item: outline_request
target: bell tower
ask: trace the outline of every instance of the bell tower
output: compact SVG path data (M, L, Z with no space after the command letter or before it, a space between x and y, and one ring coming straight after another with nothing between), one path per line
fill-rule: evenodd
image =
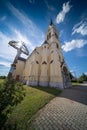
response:
M62 48L61 47L59 40L59 36L57 35L59 35L55 25L53 23L51 18L50 22L50 26L49 24L48 29L46 35L46 39L48 43L52 44L56 44L58 48Z

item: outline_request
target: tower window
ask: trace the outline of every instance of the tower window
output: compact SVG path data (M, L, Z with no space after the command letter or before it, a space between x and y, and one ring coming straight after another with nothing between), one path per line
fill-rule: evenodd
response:
M56 44L56 47L59 48L58 44Z
M53 59L52 61L51 59L50 64L53 63Z
M55 33L56 38L58 38L57 34Z
M47 36L47 40L49 40L51 37L51 31Z
M49 36L47 34L47 40L49 40Z
M51 31L49 34L49 38L51 38Z

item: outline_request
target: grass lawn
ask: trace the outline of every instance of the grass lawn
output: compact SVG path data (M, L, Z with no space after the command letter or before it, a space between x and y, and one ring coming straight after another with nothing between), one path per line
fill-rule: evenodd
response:
M29 125L30 127L31 122L34 118L34 116L39 109L40 109L46 104L53 98L56 96L58 96L58 94L62 91L55 88L39 87L31 87L24 85L26 95L21 103L16 106L15 107L12 113L9 117L7 124L10 124L12 126L16 125L17 126L17 130L29 130Z
M75 86L81 84L77 82L72 82L72 86Z
M4 79L0 79L0 84L4 83L5 80Z

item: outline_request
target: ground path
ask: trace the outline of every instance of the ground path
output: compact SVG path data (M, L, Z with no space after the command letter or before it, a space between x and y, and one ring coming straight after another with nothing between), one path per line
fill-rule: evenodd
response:
M87 130L87 84L83 84L72 88L63 90L63 91L59 97L57 97L50 101L50 103L49 103L37 113L36 117L33 123L33 128L34 126L35 130Z

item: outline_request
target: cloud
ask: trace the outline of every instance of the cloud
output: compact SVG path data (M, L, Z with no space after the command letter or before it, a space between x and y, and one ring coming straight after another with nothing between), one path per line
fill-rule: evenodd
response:
M0 18L0 22L4 21L4 19L5 21L7 17L5 16L4 16Z
M34 4L35 2L35 0L29 0L29 3Z
M79 33L84 36L87 35L87 22L84 22L82 21L80 22L75 25L74 24L72 35L76 33Z
M21 21L21 22L25 27L26 25L27 31L28 29L30 33L28 33L32 36L36 36L37 35L38 38L38 35L36 34L40 33L38 34L43 34L43 32L38 28L37 27L32 21L30 18L29 20L29 18L25 13L20 11L16 8L10 3L7 3L7 5L10 10L15 17L20 21Z
M33 50L35 47L32 43L26 36L21 34L18 30L14 29L14 31L16 35L16 39L17 41L21 41L25 43L25 45L26 43L28 47L29 45L30 50Z
M62 37L64 30L61 30L59 34L59 37Z
M4 34L5 33L0 32L0 45L1 43L0 50L0 55L4 55L2 56L9 58L10 60L11 56L12 58L15 53L14 49L12 48L11 50L8 46L8 42L14 38L11 36L9 37Z
M45 36L43 32L35 25L37 24L33 24L35 23L30 19L29 18L26 14L15 7L10 3L8 1L7 6L11 12L23 25L22 26L23 32L22 32L24 36L24 33L28 35L27 36L29 40L32 44L34 46L41 44L41 43L43 40Z
M55 9L51 4L50 6L47 0L44 1L48 9L49 10L54 11Z
M62 11L60 11L57 15L56 20L57 25L58 24L64 21L66 15L70 10L72 6L71 6L69 1L65 3L63 3Z
M3 61L5 62L0 61L0 67L1 65L6 67L10 67L11 63L7 62Z
M85 75L87 75L87 72L84 72Z
M87 40L79 39L75 39L69 42L65 42L65 45L62 46L62 49L66 52L70 51L77 48L81 48L85 45L87 44Z

